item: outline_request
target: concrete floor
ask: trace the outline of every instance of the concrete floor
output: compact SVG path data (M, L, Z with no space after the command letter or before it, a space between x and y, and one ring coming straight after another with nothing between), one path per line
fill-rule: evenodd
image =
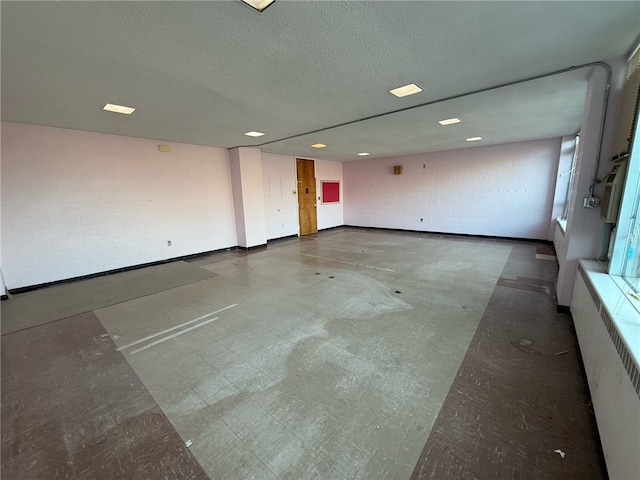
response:
M210 271L216 276L94 310L90 317L99 319L92 337L102 339L98 347L77 346L79 362L90 363L102 355L128 363L118 378L127 378L120 393L131 400L124 413L117 399L110 399L108 415L115 421L80 435L83 439L56 471L75 478L98 478L97 471L109 478L137 476L124 463L139 461L121 452L113 465L93 451L96 467L76 468L83 450L109 434L109 429L155 411L158 425L168 419L161 438L181 437L179 461L193 463L169 476L176 478L251 479L378 479L411 477L419 460L424 463L423 450L485 312L504 271L514 247L528 251L528 264L548 261L535 259L535 243L342 228L303 238L275 242L263 251L221 253L190 260L190 267ZM24 357L20 342L30 342L26 332L63 327L65 320L3 336L3 422L13 420L12 430L2 437L5 478L32 478L33 465L48 461L46 456L29 457L29 447L16 448L22 436L34 428L32 423L18 424L25 411L21 395L11 396L11 392L32 387L19 385L19 367L12 364ZM67 444L70 430L79 429L70 422L59 427ZM570 374L584 387L584 379L577 363ZM136 395L128 395L127 386L140 382ZM577 393L581 408L588 413L587 402ZM111 398L108 388L96 398ZM58 403L64 393L58 380ZM551 298L549 289L536 292ZM509 267L519 269L518 258ZM463 478L498 478L478 475ZM96 384L82 387L94 391ZM153 445L153 435L145 440ZM108 441L100 449L110 449Z

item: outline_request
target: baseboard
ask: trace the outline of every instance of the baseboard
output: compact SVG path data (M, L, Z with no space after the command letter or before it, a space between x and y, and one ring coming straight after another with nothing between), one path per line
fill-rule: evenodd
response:
M241 250L248 251L265 248L267 247L267 243L263 244L249 247L240 246L236 247L236 248Z
M552 245L553 241L546 239L537 239L517 237L495 236L487 235L471 234L444 232L418 230L394 228L361 226L349 225L343 225L343 227L371 230L393 231L424 234L449 236L453 237L476 238L504 240L524 241Z
M0 298L1 301L8 300L9 296L8 298L8 295L4 294L5 295L1 295Z
M194 258L226 251L231 251L242 247L232 247L197 253L161 260L114 269L60 280L33 285L15 288L11 289L7 289L8 293L13 294L18 294L54 286L86 280L90 279L138 269Z
M226 251L238 250L249 251L266 248L270 242L271 243L291 238L298 237L298 235L291 235L268 240L267 243L249 247L236 246L192 254L151 262L124 267L55 281L15 288L6 290L11 294L18 294L45 288L99 277L148 267L178 261L199 257ZM349 225L341 225L318 230L324 232L331 230L343 228L350 228L368 230L393 231L401 232L471 238L483 238L503 240L510 240L525 241L549 244L553 244L553 242L548 240L541 240L513 237L504 237L453 233L378 227L373 227ZM558 312L563 313L570 313L569 307L558 305ZM3 295L0 299L4 300L8 299L8 295Z
M339 225L337 226L329 227L321 229L318 229L318 232L322 231L326 231L331 230L343 228L347 226L348 225Z
M278 237L270 239L267 240L267 245L270 243L274 243L280 241L286 240L299 237L299 235L297 234L294 234L285 236L281 237Z

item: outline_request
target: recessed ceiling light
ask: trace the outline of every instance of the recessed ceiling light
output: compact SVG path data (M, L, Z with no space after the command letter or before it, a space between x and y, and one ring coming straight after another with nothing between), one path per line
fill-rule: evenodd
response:
M311 144L312 149L313 148L324 148L328 146L326 145L321 143Z
M471 142L478 141L482 140L482 137L469 137L471 138L467 138L466 141Z
M447 119L438 121L439 124L444 126L449 125L460 123L462 121L458 118L449 118L451 119Z
M360 153L356 154L359 156L368 156L371 154L367 152L362 152Z
M272 4L276 0L240 0L244 3L248 5L256 10L260 12L262 12Z
M265 135L265 133L256 131L251 131L244 133L245 136L256 137L260 137Z
M415 94L423 91L418 85L414 84L407 85L390 90L389 92L397 97L403 97Z
M104 105L103 110L112 112L117 113L129 115L133 113L136 109L132 107L123 106L114 104L113 104L108 103Z

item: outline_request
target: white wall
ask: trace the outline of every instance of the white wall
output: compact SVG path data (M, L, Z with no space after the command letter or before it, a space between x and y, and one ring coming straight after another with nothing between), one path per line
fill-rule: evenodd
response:
M173 153L158 153L156 141L44 127L2 123L2 267L7 288L16 288L206 251L236 246L236 241L228 157L225 149L172 143Z
M562 137L561 151L559 160L558 171L554 201L550 224L550 237L553 241L560 271L566 270L568 242L565 231L566 223L566 219L563 220L564 227L560 225L557 219L563 215L570 201L569 182L574 153L576 145L576 141L574 136ZM555 287L558 291L558 280L556 277Z
M1 265L0 268L0 296L2 296L6 295L6 287L2 270ZM2 242L0 237L0 265L2 256L1 252ZM2 190L1 187L2 182L0 180L0 199L2 198L1 193ZM0 200L0 213L1 211L1 204L2 202ZM1 161L0 163L0 170L1 168ZM1 174L0 177L1 179Z
M237 149L229 151L229 156L230 174L232 189L232 194L234 209L234 219L236 231L236 237L238 245L246 246L246 234L244 210L243 199L243 193L241 169L239 158L239 151Z
M589 80L585 102L585 109L581 125L581 136L578 151L577 163L562 250L566 253L558 257L560 267L557 282L557 291L558 305L570 306L576 275L578 260L582 258L596 258L605 225L601 216L600 208L582 208L583 198L589 195L589 187L594 177L602 178L610 170L610 156L614 125L617 117L617 98L621 92L624 65L621 61L609 62L613 69L613 77L609 93L610 97L606 116L608 120L602 145L600 143L603 115L603 101L607 87L607 75L603 68L595 68ZM604 184L597 184L594 192L596 196L602 197ZM601 151L601 159L596 171L598 152Z
M265 219L265 203L263 189L263 181L261 153L259 149L241 147L229 150L230 171L235 212L236 234L238 245L247 248L263 245L267 243Z
M316 188L318 200L317 207L317 220L318 230L344 225L344 198L343 163L339 162L319 159L315 161L315 173L317 186ZM322 181L340 181L340 203L322 204Z
M266 231L267 240L298 234L299 230L298 207L296 191L297 191L296 168L295 157L262 153L262 165Z
M556 222L554 232L553 242L556 253L559 271L566 269L568 244L568 240L566 236L566 232L560 223ZM560 289L559 281L559 277L556 277L555 287L557 296ZM558 304L566 307L569 305L560 303L558 296Z
M295 157L262 153L263 184L265 203L265 216L267 228L267 238L272 239L299 234L298 201L296 193L297 189L296 162ZM317 195L317 225L319 230L344 225L343 212L344 203L343 198L343 163L334 161L317 159L314 161ZM340 202L333 204L322 204L322 181L340 181Z
M551 219L561 141L557 138L450 151L380 159L349 162L344 163L345 203L345 225L395 228L413 230L541 239L550 239L549 224ZM402 175L393 175L393 165L403 165Z

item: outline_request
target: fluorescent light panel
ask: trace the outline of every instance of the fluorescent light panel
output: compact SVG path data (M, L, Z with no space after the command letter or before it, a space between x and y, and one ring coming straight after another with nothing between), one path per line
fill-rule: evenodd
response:
M244 133L245 136L254 137L260 137L265 135L265 133L256 131L251 131Z
M104 105L103 110L112 112L117 113L129 115L133 113L136 109L132 107L123 106L114 104L113 104L108 103Z
M311 144L312 149L313 148L324 148L328 146L326 145L321 143Z
M390 90L389 92L399 98L415 94L423 91L418 85L414 84L407 85Z
M356 154L359 156L368 156L371 154L367 152L362 152L360 153Z
M467 138L466 141L471 142L478 141L482 140L482 137L469 137L471 138Z
M244 3L248 5L256 10L260 12L262 12L272 4L276 0L240 0Z
M454 118L456 117L438 121L439 124L444 126L456 124L461 122L462 121L458 118Z

